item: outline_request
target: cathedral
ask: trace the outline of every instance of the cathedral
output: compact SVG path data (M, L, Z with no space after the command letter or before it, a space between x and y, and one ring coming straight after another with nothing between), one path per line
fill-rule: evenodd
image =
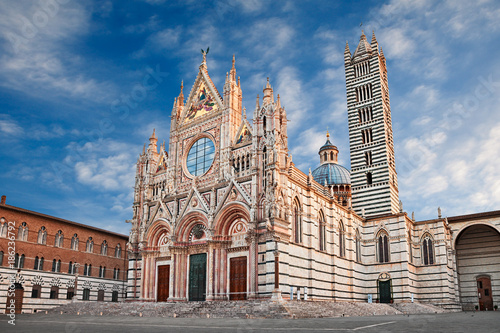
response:
M317 167L304 172L294 165L288 143L286 111L268 79L264 84L262 99L258 95L251 122L242 104L242 92L234 58L220 93L210 78L205 52L192 88L185 99L182 85L172 109L169 143L159 145L154 130L137 162L133 211L128 249L129 259L127 298L144 301L203 301L257 299L294 299L375 302L428 302L444 306L491 310L500 300L500 211L445 217L438 213L435 220L417 221L405 212L399 199L386 60L374 33L370 42L363 32L353 54L347 43L344 52L351 167L350 171L338 163L338 154L348 154L339 150L326 132L325 144L318 149Z

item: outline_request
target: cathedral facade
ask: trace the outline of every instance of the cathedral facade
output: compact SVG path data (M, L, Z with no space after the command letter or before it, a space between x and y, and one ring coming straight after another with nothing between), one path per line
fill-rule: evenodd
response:
M268 79L264 86L262 99L257 96L252 122L248 121L234 59L220 95L209 76L205 54L189 96L184 97L183 86L173 105L168 150L165 144L159 145L154 131L137 162L135 190L129 244L129 265L127 298L148 301L191 301L290 297L317 300L395 302L415 301L489 308L500 301L500 211L444 218L439 214L435 220L417 221L404 212L398 194L386 60L374 34L370 43L363 33L353 54L346 43L345 53L346 87L350 145L351 171L338 164L339 151L326 134L324 146L318 148L318 167L305 173L294 165L288 146L286 112Z

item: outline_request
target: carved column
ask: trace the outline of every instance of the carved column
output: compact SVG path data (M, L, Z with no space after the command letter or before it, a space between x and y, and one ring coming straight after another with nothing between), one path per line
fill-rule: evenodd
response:
M258 253L257 244L257 240L258 236L254 230L249 230L247 235L246 240L249 245L249 266L250 270L249 275L249 290L248 299L254 299L258 297L257 282L257 276L258 272L257 263L257 251Z

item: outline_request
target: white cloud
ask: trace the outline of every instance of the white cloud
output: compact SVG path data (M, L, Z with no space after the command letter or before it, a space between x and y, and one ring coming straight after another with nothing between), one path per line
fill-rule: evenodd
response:
M0 134L11 137L12 138L16 138L22 135L24 131L22 127L14 120L12 119L7 115L0 115Z
M102 190L125 190L133 186L133 182L135 173L134 162L135 158L128 153L120 153L107 157L102 157L83 161L76 163L75 170L78 181L83 184L90 185L95 188Z
M89 28L90 12L84 7L78 3L58 4L54 6L44 6L42 2L19 1L0 3L0 30L3 31L2 36L7 42L0 58L2 65L0 69L1 85L7 88L21 91L25 94L33 95L43 98L56 95L63 95L96 100L100 100L107 97L113 90L112 84L108 82L99 82L78 71L76 68L85 67L80 58L69 51L67 45L73 43L75 39L85 35Z

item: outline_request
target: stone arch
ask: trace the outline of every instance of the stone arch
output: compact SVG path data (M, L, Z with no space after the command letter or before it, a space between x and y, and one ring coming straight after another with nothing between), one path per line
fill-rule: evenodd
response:
M180 241L185 242L189 241L190 232L194 225L198 224L202 224L207 230L209 225L207 217L202 213L198 211L193 211L181 218L180 222L174 231L174 235L177 236L177 240Z
M482 225L487 226L495 230L496 230L496 232L500 234L500 226L497 226L489 222L485 221L480 221L476 222L471 222L464 225L458 230L457 231L453 231L452 248L454 250L456 250L456 245L457 241L464 231L468 228L475 225Z
M500 257L500 232L494 227L488 223L472 223L463 227L454 241L458 282L458 286L460 297L460 301L464 310L474 310L475 306L478 306L480 310L491 310L494 304L498 304L500 300ZM488 287L484 281L480 281L480 277L488 277Z
M159 219L155 221L154 221L150 227L149 228L146 234L146 238L149 246L158 246L158 241L162 234L166 232L170 235L172 234L170 224L164 219Z
M235 220L239 218L243 218L248 224L250 220L249 208L245 204L237 202L234 202L226 206L221 209L218 214L215 218L215 235L225 236L229 236L229 230L232 224Z

